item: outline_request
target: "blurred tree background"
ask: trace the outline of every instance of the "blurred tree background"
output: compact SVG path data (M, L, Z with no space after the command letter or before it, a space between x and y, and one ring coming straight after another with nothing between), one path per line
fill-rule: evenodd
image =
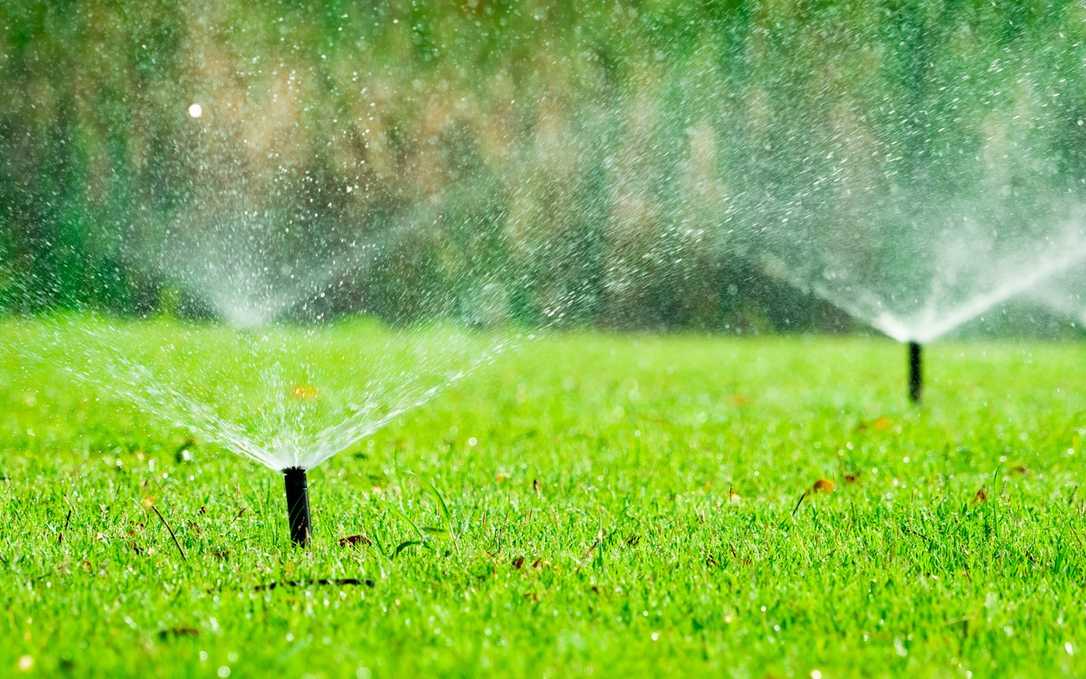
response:
M768 223L801 230L828 229L873 251L884 246L878 231L927 205L973 201L1007 220L1036 209L1039 200L1074 200L1086 183L1086 6L1077 0L759 0L354 2L345 0L233 1L5 0L0 12L0 299L9 312L87 306L126 314L171 310L184 292L140 264L147 244L169 238L170 229L212 229L244 214L290 232L294 249L319 251L335 241L382 238L382 261L338 286L322 301L328 312L363 311L396 321L448 313L407 290L453 289L464 309L499 309L495 316L535 325L559 313L564 324L632 328L697 328L740 331L842 327L842 314L767 276L744 255Z

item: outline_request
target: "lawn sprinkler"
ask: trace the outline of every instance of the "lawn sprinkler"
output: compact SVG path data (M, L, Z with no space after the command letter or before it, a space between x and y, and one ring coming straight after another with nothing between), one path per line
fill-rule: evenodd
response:
M908 344L908 380L909 398L911 402L918 403L921 401L923 386L922 355L922 344L911 340Z
M306 470L298 467L291 467L283 470L287 503L288 517L291 539L295 545L303 547L308 546L311 533L311 527Z

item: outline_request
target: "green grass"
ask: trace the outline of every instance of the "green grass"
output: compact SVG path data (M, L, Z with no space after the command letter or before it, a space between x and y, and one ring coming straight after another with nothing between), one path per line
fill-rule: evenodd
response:
M0 367L0 512L5 524L0 533L0 673L131 675L257 676L412 676L416 674L597 675L726 673L746 677L907 673L923 676L1086 674L1086 492L1079 491L1086 452L1086 348L1080 344L950 343L928 349L928 400L920 409L904 403L904 348L884 340L563 335L528 343L309 475L316 534L310 551L287 544L281 479L267 470L198 440L190 462L174 456L188 434L65 377L58 360L29 364L21 349L40 340L42 325L10 322L0 326L6 347ZM359 578L361 585L259 586L320 578ZM809 495L792 515L798 499L818 478L835 481L834 492ZM184 559L149 504L153 503L176 533ZM373 543L341 548L337 539L357 533ZM162 336L161 323L146 330L148 341Z

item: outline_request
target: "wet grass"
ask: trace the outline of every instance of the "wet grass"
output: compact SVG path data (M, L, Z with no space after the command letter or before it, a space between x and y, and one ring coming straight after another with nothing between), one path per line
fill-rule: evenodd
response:
M65 378L59 365L20 370L21 357L8 346L0 370L0 512L6 524L0 532L0 674L17 673L332 676L495 673L517 676L728 673L736 676L955 675L1086 673L1086 524L1082 458L1086 453L1086 346L1080 343L948 343L928 350L928 401L919 409L905 404L905 349L880 339L729 338L564 335L529 344L309 475L316 534L308 553L289 547L280 477L198 440L183 453L189 435ZM25 343L34 329L6 324L0 336Z

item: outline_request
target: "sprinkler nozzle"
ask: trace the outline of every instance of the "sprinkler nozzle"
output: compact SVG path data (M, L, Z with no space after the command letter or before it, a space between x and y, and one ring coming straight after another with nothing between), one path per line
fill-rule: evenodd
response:
M306 470L298 467L291 467L283 470L287 503L288 518L291 538L293 544L304 547L309 545L311 529Z
M922 346L917 342L911 340L908 344L908 367L909 373L908 377L909 397L910 401L918 404L921 400L923 388L922 353Z

